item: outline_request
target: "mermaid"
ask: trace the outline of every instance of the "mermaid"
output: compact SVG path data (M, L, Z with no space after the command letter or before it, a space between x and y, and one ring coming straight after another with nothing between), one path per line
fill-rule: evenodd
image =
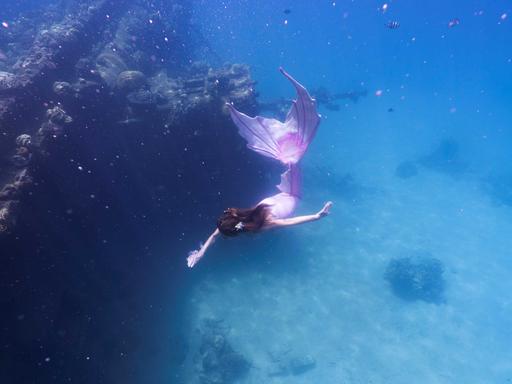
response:
M221 234L232 237L245 233L253 233L272 228L291 226L318 220L328 214L333 202L326 202L322 209L314 214L292 217L301 195L301 174L299 162L315 135L320 121L316 108L316 101L312 99L305 88L280 67L280 71L293 85L297 93L297 98L292 104L284 123L274 119L257 116L252 118L236 110L233 105L227 104L232 120L238 128L240 134L247 142L248 147L261 155L278 160L286 167L286 171L281 175L281 182L277 187L280 192L259 202L256 206L247 209L235 208L227 208L217 221L217 227L200 249L190 252L187 261L188 267L193 268L203 256L207 250Z

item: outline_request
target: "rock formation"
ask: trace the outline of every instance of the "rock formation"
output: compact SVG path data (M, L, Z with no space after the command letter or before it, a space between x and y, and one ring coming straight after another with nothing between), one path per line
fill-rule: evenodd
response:
M62 9L43 10L32 18L11 19L9 30L0 29L0 49L9 59L0 62L0 281L2 315L0 319L1 358L0 382L21 382L79 381L86 382L133 382L136 353L121 361L120 356L136 349L140 334L139 313L146 313L148 301L164 300L151 290L172 290L181 280L175 277L184 266L187 249L215 224L215 215L228 205L249 206L257 196L278 182L278 169L248 151L224 109L227 101L249 114L257 112L256 93L247 66L230 64L218 69L194 60L196 45L190 21L191 3L184 0L165 1L113 0L65 0ZM153 252L153 245L165 241L171 254L162 257ZM159 352L162 344L159 335L145 344ZM139 276L134 271L162 277L147 279L142 290ZM162 305L178 308L179 297ZM45 370L31 369L44 364Z

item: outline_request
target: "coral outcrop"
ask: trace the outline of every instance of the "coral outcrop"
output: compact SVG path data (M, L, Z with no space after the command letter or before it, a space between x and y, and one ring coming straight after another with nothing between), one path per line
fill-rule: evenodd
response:
M385 274L385 278L389 283L394 294L400 298L409 301L415 301L419 300L427 302L440 303L444 300L444 293L446 284L444 277L444 267L440 260L431 257L423 256L417 256L392 259L388 265Z
M201 343L198 357L198 362L197 370L199 377L200 384L229 384L238 382L246 376L250 368L250 364L243 355L234 351L227 339L228 336L225 328L218 323L210 320L211 321L205 321L203 326Z

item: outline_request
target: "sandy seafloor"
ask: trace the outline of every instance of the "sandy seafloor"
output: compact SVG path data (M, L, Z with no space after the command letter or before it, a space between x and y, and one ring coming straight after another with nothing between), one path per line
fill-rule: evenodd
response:
M328 142L328 134L334 123L323 121L321 141L304 159L305 195L298 213L317 211L324 200L331 199L335 202L331 215L324 221L247 238L220 242L210 253L205 275L190 294L188 313L190 328L189 339L197 343L199 332L205 319L219 320L229 330L227 339L235 350L243 354L253 364L244 383L505 383L512 382L512 330L510 326L512 299L506 292L512 292L512 265L508 260L512 246L512 208L498 204L482 190L481 174L470 171L456 176L420 167L416 177L401 179L395 176L394 167L402 160L399 153L392 151L390 155L370 151L347 166L358 186L347 195L342 182L325 184L322 179L337 178L329 170L336 171L344 152L357 152L357 145L347 150L333 151L332 163L321 147ZM393 294L383 275L391 258L429 254L443 262L446 288L442 303L412 302L404 301ZM300 375L270 376L275 369L271 355L310 356L316 360L316 368ZM194 364L189 356L186 372L192 373ZM356 131L353 135L364 142L364 134Z

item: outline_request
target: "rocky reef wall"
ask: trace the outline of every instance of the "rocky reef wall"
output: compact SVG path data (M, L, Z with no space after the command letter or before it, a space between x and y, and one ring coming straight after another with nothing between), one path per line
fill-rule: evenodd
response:
M134 349L152 356L175 356L179 363L181 347L161 339L175 340L177 333L155 336L153 341L141 342L140 323L163 317L146 311L148 302L159 308L179 305L160 302L160 290L184 289L179 274L184 270L186 252L213 228L216 215L226 204L248 206L278 181L278 170L245 148L223 105L230 101L247 113L256 113L258 106L249 70L244 65L227 65L219 69L195 61L196 43L190 22L190 1L177 1L93 0L89 1L66 1L65 10L51 12L52 17L42 22L34 16L34 39L20 41L21 32L0 34L0 48L7 58L0 66L0 268L2 316L0 320L0 359L5 363L0 370L0 382L70 381L81 382L141 382L136 360L121 358ZM21 23L32 25L26 18L9 23L13 30ZM157 244L163 244L168 255L158 257ZM140 273L153 277L143 281ZM179 322L172 309L169 316Z

